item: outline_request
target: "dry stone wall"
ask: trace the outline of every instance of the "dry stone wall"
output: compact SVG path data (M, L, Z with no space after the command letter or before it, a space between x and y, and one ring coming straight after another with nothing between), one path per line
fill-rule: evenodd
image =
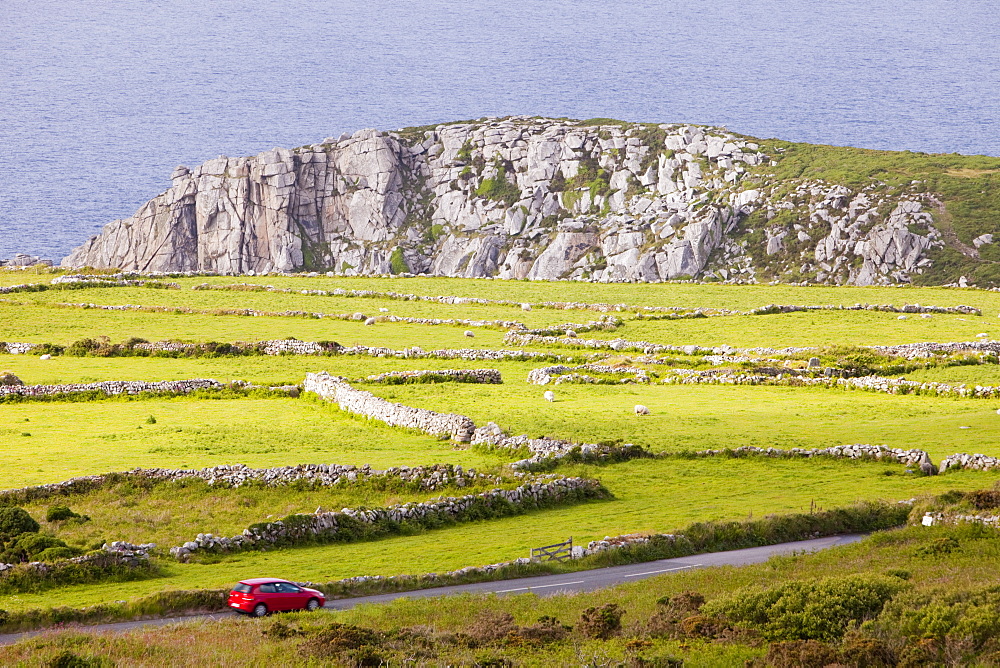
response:
M420 523L432 519L463 521L470 516L475 517L477 509L503 504L517 512L544 505L578 499L597 498L605 493L597 481L578 478L559 478L544 482L531 482L512 489L495 489L478 494L443 498L434 501L400 504L384 508L344 509L338 512L322 512L310 515L297 515L284 521L280 520L250 527L240 535L229 537L217 537L210 534L200 534L193 540L170 549L170 554L181 561L201 551L226 552L253 549L263 549L276 544L290 544L320 540L333 540L344 526L360 523L370 525L389 523Z
M494 320L449 318L423 318L380 314L372 317L360 312L337 314L296 310L276 311L266 311L249 308L223 308L203 309L175 306L146 306L133 304L107 305L92 303L63 303L46 304L54 308L72 308L117 311L134 311L141 312L202 315L260 317L278 317L328 319L347 321L359 321L367 324L390 323L402 323L435 326L439 325L499 329L526 329L525 325L517 321L493 319Z
M952 469L966 469L986 471L1000 469L1000 458L979 454L956 453L947 457L941 462L940 468L942 472Z
M202 389L220 389L224 386L216 380L208 379L193 379L189 380L153 382L139 381L108 381L84 384L30 385L12 386L0 385L0 397L14 395L26 397L38 397L99 391L109 396L124 394L138 394L143 392L160 393L187 393Z
M39 499L83 493L125 480L136 479L144 481L163 482L193 479L201 479L214 486L236 488L249 484L261 484L271 487L285 486L303 482L315 486L325 487L354 484L360 482L393 483L397 482L430 491L451 487L464 487L479 484L498 484L502 482L501 477L479 473L457 465L441 464L412 467L391 467L383 471L372 469L369 465L309 464L264 468L252 468L239 463L198 469L177 469L155 468L77 477L61 482L0 491L0 498L16 504Z
M417 381L421 379L446 380L454 382L481 384L503 384L502 376L499 370L493 369L443 369L439 370L421 370L389 372L367 376L361 382L389 384L411 381Z
M572 367L561 365L557 365L533 369L528 373L527 382L531 384L541 385L571 383L600 383L613 382L626 384L631 383L651 383L649 372L645 369L637 367L617 366L594 364L585 364ZM609 381L605 378L596 378L578 372L582 371L617 377L614 381Z
M586 339L568 336L558 336L531 334L511 329L504 337L504 344L520 346L538 345L543 346L556 346L597 350L608 350L617 352L628 351L637 351L646 354L674 353L693 354L703 350L696 346L675 346L658 344L642 341L629 341L621 338L611 339ZM695 348L691 353L683 353L687 348Z
M705 450L696 452L696 456L734 456L755 455L769 457L781 457L802 458L825 457L856 459L889 460L895 461L907 466L919 466L924 463L930 463L929 455L924 450L892 448L883 445L851 444L817 449L796 448L786 449L744 446L730 450Z
M31 571L33 577L42 577L65 570L88 566L111 570L117 570L122 568L133 569L149 566L150 552L156 548L155 544L134 545L126 542L116 541L110 544L105 543L101 550L85 555L47 562L29 562L21 564L0 563L0 579L19 569L26 569Z
M391 426L413 429L435 436L446 436L458 442L469 442L476 427L470 418L456 414L444 414L391 402L376 396L369 392L355 389L342 378L331 376L325 372L307 374L304 386L305 391L313 392L326 400L337 403L342 410L386 423Z
M924 382L870 375L852 378L830 377L812 377L790 372L773 375L710 370L669 369L661 382L665 384L714 384L737 385L764 385L814 387L835 387L891 394L915 394L989 399L1000 397L1000 386L971 386L930 381Z
M921 522L924 526L947 525L956 525L966 523L982 524L991 527L1000 529L1000 515L972 514L968 514L948 512L927 512L923 517Z
M140 286L171 289L180 289L179 285L175 283L165 283L157 281L128 279L122 275L106 276L61 275L53 279L50 284L40 283L31 283L8 286L0 286L0 294L9 294L25 292L39 292L54 289L77 289L123 287L142 287Z
M278 293L429 302L453 305L475 304L513 307L528 311L535 309L574 310L587 310L607 313L614 312L635 312L637 316L661 314L665 317L701 317L755 315L763 315L814 310L858 310L921 314L957 314L982 316L978 308L961 305L953 307L923 306L916 304L909 304L899 307L890 304L882 305L859 304L849 305L767 305L744 311L711 307L694 307L639 306L622 303L551 302L521 302L513 300L450 296L433 296L385 291L363 290L338 288L330 290L279 288L275 286L243 283L223 285L205 283L191 288L197 290L260 291Z

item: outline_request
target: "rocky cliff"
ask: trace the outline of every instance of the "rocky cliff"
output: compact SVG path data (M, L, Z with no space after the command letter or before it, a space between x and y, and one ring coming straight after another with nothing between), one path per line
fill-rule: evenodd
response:
M863 285L911 281L930 265L929 253L947 244L934 222L944 205L918 181L892 188L876 180L853 186L774 174L784 157L782 148L711 127L513 117L384 132L369 129L295 149L271 149L254 157L218 158L193 169L177 167L170 188L141 207L131 218L114 221L63 260L63 267L111 267L140 271L205 271L236 274L312 270L348 275L405 273L453 276L611 281L659 281L686 278L748 282L777 279Z

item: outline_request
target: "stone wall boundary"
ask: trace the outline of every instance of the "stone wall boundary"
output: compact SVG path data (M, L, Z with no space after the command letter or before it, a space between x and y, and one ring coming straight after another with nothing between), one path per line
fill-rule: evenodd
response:
M60 482L13 489L0 490L0 502L17 505L31 502L35 500L90 492L127 480L151 481L155 483L194 479L203 479L210 485L235 489L250 484L260 484L271 488L301 483L323 487L357 484L367 482L379 485L396 484L432 491L451 486L460 488L477 484L499 484L504 481L499 476L484 474L457 465L441 464L411 467L401 466L380 470L372 469L369 465L305 464L266 468L252 468L240 463L195 469L138 468L133 470L76 477Z
M672 369L664 372L665 376L660 382L664 384L700 384L814 387L875 392L894 395L912 395L986 399L1000 398L1000 386L991 386L952 384L934 381L921 382L873 375L849 378L833 377L814 377L788 373L773 375L706 370Z
M359 321L371 325L379 323L401 323L433 326L437 325L505 330L516 329L526 329L525 325L518 321L451 318L428 318L392 315L382 313L371 315L359 312L349 313L328 313L296 310L276 311L259 310L247 307L222 307L202 309L182 306L147 306L134 304L106 305L90 303L52 302L38 305L49 308L88 309L112 311L132 311L139 312L221 316L329 319L345 321ZM587 324L581 324L576 327L585 328ZM597 324L590 328L600 328Z
M307 374L304 384L305 391L315 393L325 400L337 403L341 410L379 421L392 426L418 430L432 436L447 437L461 443L469 443L476 428L474 422L468 417L457 414L446 414L387 401L366 391L355 389L342 378L329 375L325 372Z
M106 278L77 276L59 276L48 283L30 283L7 286L0 286L0 294L9 294L41 292L55 290L78 290L94 288L131 287L145 287L157 289L180 289L179 283L166 283L156 280L135 280L118 277L110 277Z
M648 370L638 367L602 365L598 364L584 364L575 366L557 365L532 369L528 374L527 379L528 384L541 385L571 383L600 383L618 384L641 383L645 384L651 382ZM601 374L606 377L592 377L580 371ZM614 377L609 380L608 376Z
M380 525L389 528L405 523L421 524L430 521L445 521L460 522L481 516L484 511L499 516L517 514L547 505L604 497L607 493L598 481L579 478L558 478L545 482L530 482L512 489L495 489L476 494L459 497L443 497L433 501L399 504L383 508L360 508L310 514L291 515L283 520L252 525L239 535L228 538L202 534L180 546L170 547L170 554L180 560L186 560L193 554L200 552L229 552L266 549L275 545L291 545L351 538L359 526L373 527Z
M501 372L496 369L440 369L432 370L395 371L371 375L357 381L358 382L385 384L398 384L428 382L454 382L478 384L503 384Z
M294 339L279 339L259 342L237 342L225 345L230 351L222 354L241 355L299 355L334 356L339 355L365 357L409 359L436 359L474 361L535 361L556 362L573 361L573 357L547 352L527 351L519 349L493 349L471 348L443 349L426 351L418 346L401 349L360 345L345 347L332 341L311 342ZM136 343L130 347L136 351L142 351L136 356L177 355L196 356L203 353L221 354L216 351L211 351L206 344L188 343L168 340L150 343ZM0 354L40 354L44 351L53 355L65 354L65 347L45 343L15 342L0 342ZM126 351L108 355L113 356L132 356L137 354Z
M585 310L605 313L616 312L636 312L638 318L645 314L662 314L666 317L705 317L755 315L766 315L801 311L824 310L876 311L911 314L956 314L981 316L981 310L975 307L960 305L952 307L924 306L917 304L909 304L899 307L890 304L818 305L782 305L770 304L744 311L715 307L688 307L638 306L621 303L556 302L552 301L530 302L472 297L419 295L389 291L361 290L338 288L331 290L280 288L271 285L249 284L228 284L224 285L204 283L191 288L195 290L249 291L393 300L398 301L418 301L454 305L470 304L475 305L492 305L519 308L523 310L542 309L567 310Z
M126 395L133 395L145 392L164 394L186 394L197 390L208 389L216 390L225 387L222 383L212 379L194 379L188 380L151 382L143 381L108 381L80 384L36 385L0 385L0 402L5 397L39 398L95 392L103 393L107 396Z

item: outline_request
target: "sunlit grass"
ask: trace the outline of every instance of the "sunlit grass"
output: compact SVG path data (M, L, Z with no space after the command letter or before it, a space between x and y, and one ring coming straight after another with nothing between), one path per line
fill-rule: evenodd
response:
M435 463L456 463L482 468L499 460L473 452L456 450L450 443L350 417L328 404L291 399L197 400L178 398L140 401L108 401L77 403L27 403L0 406L0 451L3 457L3 487L10 488L63 480L75 476L143 467L192 468L239 463L257 467L305 463L371 464L374 468ZM156 424L146 424L149 415L156 419Z

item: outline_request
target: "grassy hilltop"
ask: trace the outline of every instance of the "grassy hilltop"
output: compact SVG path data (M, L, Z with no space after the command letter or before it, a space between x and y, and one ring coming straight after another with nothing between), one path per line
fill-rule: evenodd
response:
M988 343L1000 335L1000 293L976 289L575 283L391 277L372 279L318 276L160 277L148 285L51 285L60 272L0 272L0 286L38 285L0 295L0 341L37 344L25 354L0 353L0 367L27 385L214 378L226 386L190 394L105 397L92 393L36 398L0 394L3 488L0 508L21 507L39 523L38 534L63 543L68 553L85 554L113 541L156 544L149 569L32 580L0 576L0 631L218 605L218 592L242 578L270 574L346 591L337 581L360 575L420 575L512 560L572 535L576 544L629 533L717 532L704 546L732 546L734 528L886 501L902 519L915 498L911 521L931 507L977 509L1000 472L956 469L934 477L894 461L694 454L745 447L812 449L859 443L925 451L936 464L955 452L1000 457L999 397L959 396L959 389L1000 385L1000 366ZM779 558L760 566L676 574L588 595L537 599L532 596L405 602L319 618L300 617L166 629L104 639L77 632L56 633L0 650L0 664L44 665L64 655L130 664L229 664L218 646L253 647L243 659L265 663L281 656L336 665L374 660L491 665L585 664L684 660L686 665L732 665L747 660L791 666L803 652L852 665L926 665L958 657L989 659L999 630L979 617L993 603L997 554L994 530L914 526L827 553ZM235 536L250 526L320 509L376 508L515 487L542 474L598 479L607 495L435 524L399 523L338 538L175 560L166 551L200 535ZM391 402L497 423L508 434L615 447L632 443L649 456L595 461L573 456L517 477L509 465L532 454L524 450L469 446L352 415L311 394L286 389L322 369ZM430 488L376 477L323 486L300 483L235 487L193 479L161 481L122 476L53 495L21 488L137 468L197 469L234 463L257 468L310 464L369 465L374 469L441 464L487 474L491 478ZM802 583L797 598L827 608L846 590L864 602L813 629L768 625L760 602L788 596L787 583ZM442 382L384 383L367 377L387 371L499 369L502 385ZM277 355L223 345L290 338L389 349ZM964 175L948 157L898 156L876 173L889 180L938 158L940 183L979 182L991 174ZM857 168L822 157L824 149L785 145L784 170L797 161L812 178L830 178ZM922 389L896 393L814 382L839 377L846 382L866 376L923 382ZM529 372L558 364L590 377L541 386L527 383ZM388 351L509 351L500 360L402 356ZM884 310L821 309L749 314L755 307L883 305ZM872 346L968 342L921 356ZM149 353L141 341L199 344L176 352ZM578 333L523 342L507 337L510 332ZM592 566L656 555L627 549ZM478 298L488 303L404 298L400 295ZM929 606L949 620L935 625L915 611ZM68 506L77 517L49 518L53 506ZM675 597L687 590L699 592L705 606ZM679 373L712 379L698 384L676 382ZM740 385L727 381L742 374L757 380ZM906 304L934 308L900 313ZM604 329L585 329L604 315Z

